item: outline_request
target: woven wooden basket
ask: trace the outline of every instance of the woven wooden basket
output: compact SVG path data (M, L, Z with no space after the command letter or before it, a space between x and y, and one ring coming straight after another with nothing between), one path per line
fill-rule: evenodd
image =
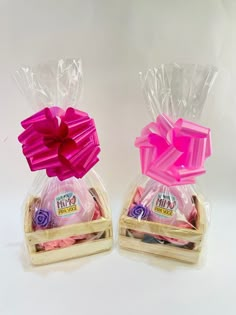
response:
M119 243L120 247L129 250L164 256L175 259L191 263L195 263L198 261L206 228L206 222L205 209L197 196L193 196L198 213L196 225L196 229L179 228L174 226L143 220L139 220L127 216L127 210L130 206L135 195L134 191L124 208L119 221ZM151 234L170 237L173 238L186 241L193 245L189 248L183 248L167 244L162 244L154 243L156 244L145 243L140 239L130 236L129 230Z
M34 231L32 225L32 205L34 202L36 197L33 196L29 198L27 205L26 203L24 222L24 231L27 248L33 265L43 265L61 261L74 258L86 256L109 250L112 248L112 224L110 215L105 196L99 189L93 189L96 195L96 200L100 208L102 216L100 219L88 222L75 224L66 226L42 230ZM99 239L85 241L81 243L75 244L65 248L61 248L48 251L38 250L37 247L38 244L50 241L63 239L68 237L94 233L98 233L102 232Z

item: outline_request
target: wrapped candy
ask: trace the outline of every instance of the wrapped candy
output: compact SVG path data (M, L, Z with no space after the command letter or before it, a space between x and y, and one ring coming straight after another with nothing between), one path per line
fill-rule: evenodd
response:
M78 109L78 103L81 92L82 82L82 74L81 61L76 59L69 59L49 63L35 67L23 67L16 73L16 78L22 91L36 112L21 122L24 131L19 135L19 141L22 145L22 150L32 171L40 171L34 183L31 188L27 199L25 215L25 230L27 245L33 263L38 264L52 262L93 253L103 250L103 245L93 251L89 248L78 254L74 253L76 248L53 255L46 255L46 261L43 257L44 252L62 249L85 242L101 239L106 235L111 235L110 217L104 189L98 176L92 169L99 160L100 145L94 120L85 112ZM109 234L102 226L107 219ZM109 249L112 241L110 237L109 246L104 246L104 250ZM95 220L99 223L95 228L92 224ZM92 225L82 225L90 222Z
M204 209L205 202L201 198L201 194L195 189L196 177L205 173L205 161L211 154L211 138L210 129L199 124L208 93L216 75L216 69L211 66L169 64L148 70L146 74L141 75L142 86L146 100L154 121L150 123L142 129L141 134L135 141L135 146L139 148L142 174L144 175L134 188L131 197L121 216L120 225L120 242L122 247L131 248L127 236L135 238L144 243L160 244L199 251L203 237L195 238L191 235L203 234L202 222L204 215ZM169 254L169 249L158 252L158 247L147 248L143 245L130 241L135 249L155 253L183 260L188 260L185 253ZM134 214L131 220L125 217L131 217L130 213ZM130 226L138 227L130 230ZM134 219L139 220L135 224Z
M92 196L89 191L85 181L79 180L72 178L67 179L61 182L55 177L49 181L42 192L41 197L41 201L40 208L49 210L53 215L53 225L57 227L82 222L86 222L91 220L94 214L95 210L95 202Z

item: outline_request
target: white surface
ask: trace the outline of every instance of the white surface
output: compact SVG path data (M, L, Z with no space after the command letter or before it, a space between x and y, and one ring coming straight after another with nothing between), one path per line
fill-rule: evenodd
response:
M236 2L212 0L184 1L131 1L127 0L111 1L70 1L0 0L0 121L1 159L0 172L1 176L0 191L1 209L0 232L0 314L6 315L51 314L175 314L224 314L231 315L236 314L235 295L236 269L235 224L236 220L235 201L236 149L235 142L236 130L235 99L236 74ZM111 200L115 231L126 188L140 170L138 152L133 145L135 137L149 120L140 89L138 72L159 63L172 61L185 62L213 63L219 67L220 73L209 100L206 121L213 131L214 155L208 163L208 173L200 181L213 206L212 222L208 237L206 261L198 268L160 259L150 262L145 261L137 256L124 255L115 248L111 253L30 270L25 269L22 253L22 227L20 206L34 176L29 170L16 139L21 130L20 121L32 113L13 81L12 75L21 64L35 64L51 59L82 56L85 79L84 107L96 120L103 151L98 169L107 185Z

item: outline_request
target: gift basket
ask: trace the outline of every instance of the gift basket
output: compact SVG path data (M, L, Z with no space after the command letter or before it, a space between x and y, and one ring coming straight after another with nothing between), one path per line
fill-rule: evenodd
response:
M141 80L145 98L152 116L153 121L143 128L140 136L136 138L135 146L139 148L142 174L131 189L121 214L119 225L119 239L120 247L125 249L163 256L192 263L197 262L200 254L208 220L207 212L209 206L195 185L196 177L205 173L205 161L211 154L211 142L210 129L199 124L208 93L216 76L216 69L211 66L167 64L148 70L146 74L141 74Z
M32 107L36 112L21 122L24 131L20 135L18 139L22 145L23 152L32 171L39 171L35 180L27 195L24 210L24 227L25 239L28 251L32 264L39 265L51 263L72 258L85 256L108 250L112 247L112 226L109 206L106 192L99 177L93 169L94 165L99 161L98 156L100 149L99 141L94 120L85 112L78 109L78 105L82 84L82 75L81 60L69 59L49 63L33 67L22 67L15 75L20 88Z

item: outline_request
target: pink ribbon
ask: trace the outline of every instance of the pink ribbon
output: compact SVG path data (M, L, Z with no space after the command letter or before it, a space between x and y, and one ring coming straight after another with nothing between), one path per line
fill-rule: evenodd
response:
M89 117L87 113L75 109L70 107L65 110L59 107L52 107L50 108L45 108L20 123L25 130L18 138L22 145L23 152L29 164L31 171L35 171L45 169L49 177L57 176L61 181L70 177L82 178L99 160L97 156L100 151L99 142L94 121Z
M195 177L205 173L204 165L205 159L211 155L211 146L210 129L199 125L187 120L179 119L174 123L171 118L164 114L158 116L155 122L148 124L142 131L140 137L136 138L135 144L140 150L140 154L142 173L168 186L188 184L195 183Z

